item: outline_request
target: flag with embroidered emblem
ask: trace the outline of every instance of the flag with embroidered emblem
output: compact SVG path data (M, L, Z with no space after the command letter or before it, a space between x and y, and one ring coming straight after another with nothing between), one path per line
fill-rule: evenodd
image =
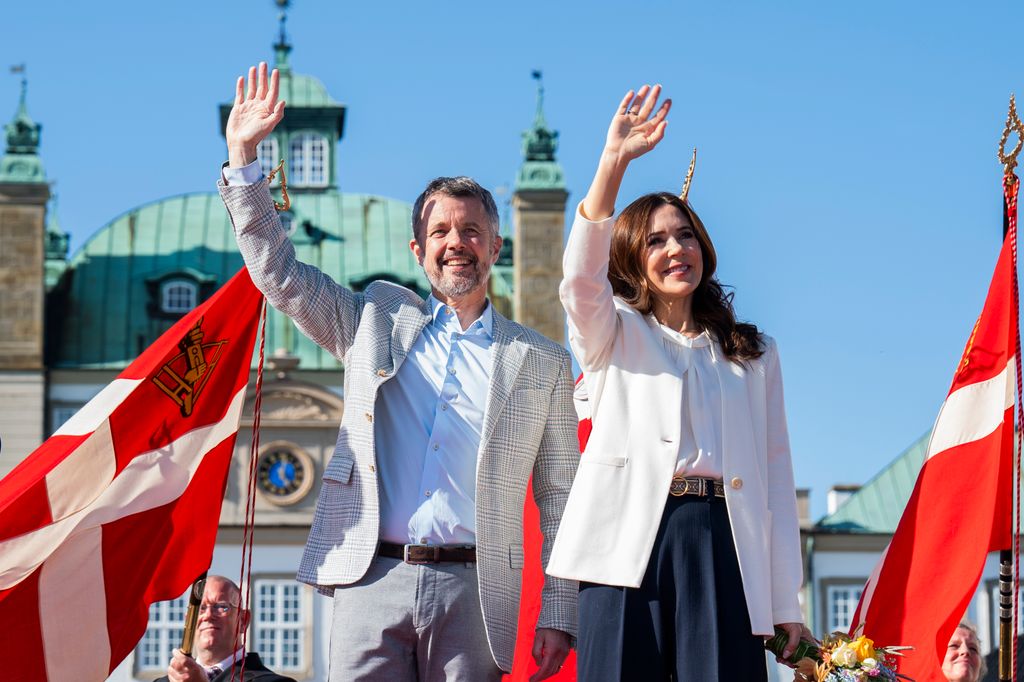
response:
M263 299L244 268L207 301L178 321L81 410L0 481L0 630L10 655L3 678L20 682L102 681L131 652L145 631L150 603L178 597L210 565L228 472L243 405Z
M1016 388L1016 350L1018 342L1018 311L1015 293L1015 230L1011 230L1004 242L982 312L972 332L931 435L926 458L895 534L867 583L852 622L851 633L860 629L877 643L914 646L899 663L899 672L922 682L945 682L940 667L949 639L963 615L980 579L988 552L1010 547L1012 512L1013 411Z

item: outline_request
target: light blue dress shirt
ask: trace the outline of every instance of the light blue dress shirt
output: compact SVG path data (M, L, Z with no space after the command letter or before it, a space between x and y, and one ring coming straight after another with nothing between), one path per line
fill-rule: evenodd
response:
M398 543L475 544L475 487L477 462L491 371L493 312L489 303L482 315L463 332L455 312L431 296L428 300L433 316L418 338L394 378L380 387L375 410L375 433L380 490L381 540Z
M475 489L477 462L492 366L493 311L489 301L481 316L463 331L455 312L431 296L427 300L433 315L394 377L382 385L378 393L374 423L380 497L380 540L396 543L475 544ZM229 185L250 184L260 181L264 175L257 161L239 169L223 167L223 178Z

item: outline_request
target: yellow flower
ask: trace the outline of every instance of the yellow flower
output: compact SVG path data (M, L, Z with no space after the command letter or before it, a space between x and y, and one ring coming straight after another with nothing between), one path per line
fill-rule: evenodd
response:
M872 640L864 636L861 636L849 644L854 650L854 651L858 660L863 661L867 659L872 659L876 658L876 654Z

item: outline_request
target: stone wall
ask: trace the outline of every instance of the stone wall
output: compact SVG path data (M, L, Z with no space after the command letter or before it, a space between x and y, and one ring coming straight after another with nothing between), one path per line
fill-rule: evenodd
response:
M0 293L0 369L41 370L43 366L44 274L44 231L45 203L49 195L48 186L44 184L24 184L0 183Z

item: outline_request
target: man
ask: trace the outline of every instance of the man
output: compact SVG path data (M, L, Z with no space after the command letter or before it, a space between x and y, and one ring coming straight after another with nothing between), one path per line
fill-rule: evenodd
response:
M275 212L257 161L256 147L283 117L284 102L277 102L278 74L250 68L247 91L239 77L234 106L226 126L229 160L220 185L247 268L267 300L345 365L345 411L333 457L328 464L298 578L335 597L330 672L331 680L496 680L512 666L521 585L523 502L531 474L545 540L542 555L546 561L578 462L569 357L564 348L496 313L487 299L488 276L501 247L496 206L490 193L468 178L437 178L414 203L411 248L430 281L432 293L427 301L394 283L374 282L359 294L344 288L313 267L299 262ZM547 578L533 652L540 667L533 680L542 680L559 670L576 630L576 583Z
M232 678L232 667L236 669L234 679L243 682L296 682L291 678L280 676L265 667L257 653L251 652L246 655L241 648L235 649L236 631L240 633L249 625L250 611L240 609L241 594L237 585L226 577L214 575L207 578L199 613L197 631L194 646L195 658L188 657L180 650L175 650L165 677L160 678L155 682L229 682Z

